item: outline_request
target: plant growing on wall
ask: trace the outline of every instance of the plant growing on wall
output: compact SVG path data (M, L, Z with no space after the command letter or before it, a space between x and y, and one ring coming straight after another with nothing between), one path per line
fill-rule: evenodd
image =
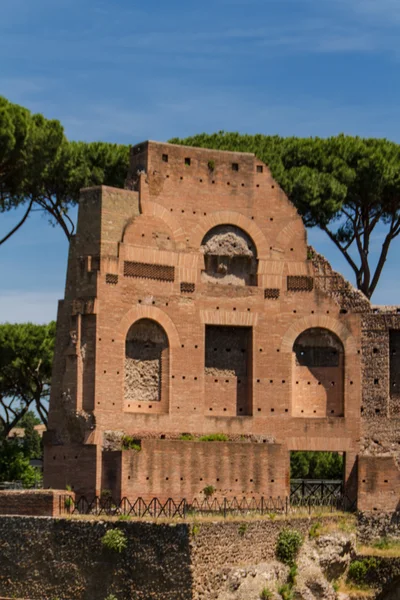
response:
M202 491L203 491L204 496L208 499L212 497L216 490L212 485L208 485L204 487Z
M141 451L141 447L139 442L138 444L138 440L135 440L132 436L124 435L122 438L122 450L130 450Z
M127 539L125 533L119 529L109 529L102 538L101 542L104 548L110 551L118 553L122 553L126 549L127 545Z
M279 534L276 549L276 557L282 562L292 567L295 563L295 560L303 543L303 537L299 531L290 529L284 529Z
M218 441L225 442L229 439L227 435L222 433L217 433L213 434L210 434L201 436L198 441L207 442Z
M269 588L265 587L261 590L261 591L259 596L260 600L271 600L271 599L273 596L273 594Z

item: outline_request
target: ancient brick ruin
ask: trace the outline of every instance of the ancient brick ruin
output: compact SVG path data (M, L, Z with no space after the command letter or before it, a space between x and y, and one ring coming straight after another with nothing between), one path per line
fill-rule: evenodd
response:
M400 312L395 308L376 308L329 266L327 261L307 246L305 227L296 210L271 176L268 167L251 154L226 152L148 142L132 147L126 190L103 187L82 190L77 232L70 247L65 297L59 304L56 350L48 431L45 435L45 485L64 490L69 484L76 493L93 494L109 488L115 496L194 498L209 484L222 496L287 496L289 491L289 457L292 450L327 450L345 453L345 481L347 493L358 500L360 509L396 509L400 490L400 428ZM224 433L226 442L199 441L200 436Z

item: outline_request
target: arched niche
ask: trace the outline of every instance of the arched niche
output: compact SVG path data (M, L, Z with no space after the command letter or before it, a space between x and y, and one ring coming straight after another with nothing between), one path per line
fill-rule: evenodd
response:
M306 330L299 335L294 343L292 353L292 408L293 416L304 417L339 417L344 415L344 347L337 335L327 329L317 327Z
M201 251L204 255L204 264L205 268L202 274L202 280L224 285L234 285L245 286L257 285L257 250L253 241L245 231L234 225L218 225L210 230L202 240Z
M143 318L135 322L129 329L126 337L125 352L125 364L124 395L125 403L129 403L129 406L139 403L150 406L154 403L162 403L167 410L168 404L169 342L166 332L161 325L151 319Z

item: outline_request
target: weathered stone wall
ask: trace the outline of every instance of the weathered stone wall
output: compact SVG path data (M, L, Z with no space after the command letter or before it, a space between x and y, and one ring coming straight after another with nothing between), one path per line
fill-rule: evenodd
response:
M223 580L223 569L229 567L253 565L274 559L277 536L283 527L294 527L306 535L313 520L303 519L288 521L254 521L241 527L239 522L188 524L183 523L161 524L138 522L112 522L20 517L0 517L0 596L35 599L56 598L63 600L104 600L107 595L113 593L120 600L210 600L216 597ZM101 541L106 531L115 528L119 529L126 534L127 548L121 554L103 549Z
M135 323L130 329L127 335L126 344L125 371L125 401L142 402L156 402L161 401L162 385L162 354L168 351L168 340L164 331L157 323L148 319L142 319Z
M156 525L144 523L122 523L114 524L95 521L60 520L45 518L0 517L0 594L5 596L43 600L43 598L59 598L63 600L104 600L108 594L114 593L119 600L188 600L192 598L192 575L190 567L190 532L187 525ZM116 526L127 535L127 548L121 554L103 549L101 540L105 533Z
M360 510L357 514L357 538L360 543L365 544L369 544L377 540L387 537L396 539L400 539L400 513L398 512L381 511L377 512L368 511L364 512Z

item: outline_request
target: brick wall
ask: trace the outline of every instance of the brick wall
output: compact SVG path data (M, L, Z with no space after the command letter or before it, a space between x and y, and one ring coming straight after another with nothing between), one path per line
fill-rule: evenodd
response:
M63 487L67 482L77 491L99 491L102 484L102 449L106 432L140 438L178 437L185 432L196 434L226 433L234 438L263 438L280 446L285 454L283 480L288 481L289 450L335 450L346 453L347 480L353 472L360 439L361 357L361 312L366 303L323 262L308 255L305 230L299 215L272 178L266 165L250 154L211 151L151 142L133 148L127 191L104 187L83 190L76 237L70 247L65 300L60 304L49 423L45 454L45 485ZM140 400L126 393L126 342L129 329L140 319L152 320L162 328L168 339L168 351L161 357L161 400ZM310 328L328 330L338 337L343 348L343 361L336 372L297 372L294 363L294 344L299 335ZM150 476L143 449L134 474L147 493L166 492L173 486ZM205 276L205 252L217 252L220 242L222 256L214 282ZM182 474L184 485L173 488L187 496L198 490L196 468ZM221 475L227 490L231 479L240 481L245 468L239 459L232 471L227 461ZM220 457L233 451L231 446L221 444L212 456L211 472L216 480ZM245 264L231 263L237 252L250 260L249 272L242 277ZM249 458L269 451L247 445L245 450ZM239 491L251 494L255 477L249 477ZM123 468L121 489L129 489L132 482ZM239 332L229 347L221 332ZM206 333L219 328L218 344L212 344ZM237 364L236 350L245 350L246 359ZM175 463L168 450L165 459L168 468ZM224 265L233 280L224 282ZM217 347L214 363L210 356ZM257 266L257 277L250 271ZM148 481L157 482L152 490Z
M383 511L392 512L400 509L400 472L393 456L360 456L358 463L358 509L361 511Z
M167 600L209 600L210 594L219 592L224 583L223 575L226 567L249 566L274 560L277 537L284 527L296 528L305 536L314 520L296 519L282 521L260 520L246 523L246 531L241 533L240 521L221 523L200 523L193 533L192 523L176 523L114 522L98 520L46 519L14 517L0 517L0 596L16 598L65 598L77 600L102 600L112 594L122 600L140 599ZM104 550L101 540L106 532L115 528L121 530L126 535L127 547L121 554Z
M42 516L57 516L64 513L64 503L66 492L65 490L0 490L0 515L19 515ZM74 496L74 492L68 492L69 495Z
M129 498L143 497L148 498L155 496L165 499L171 497L179 500L185 497L189 502L195 497L199 498L204 497L202 493L205 486L213 486L217 497L279 497L284 498L289 494L288 466L289 456L285 448L275 444L256 444L248 442L213 442L158 440L142 440L141 451L103 452L103 465L113 465L113 468L103 466L109 475L105 482L106 487ZM115 472L117 477L113 479Z

